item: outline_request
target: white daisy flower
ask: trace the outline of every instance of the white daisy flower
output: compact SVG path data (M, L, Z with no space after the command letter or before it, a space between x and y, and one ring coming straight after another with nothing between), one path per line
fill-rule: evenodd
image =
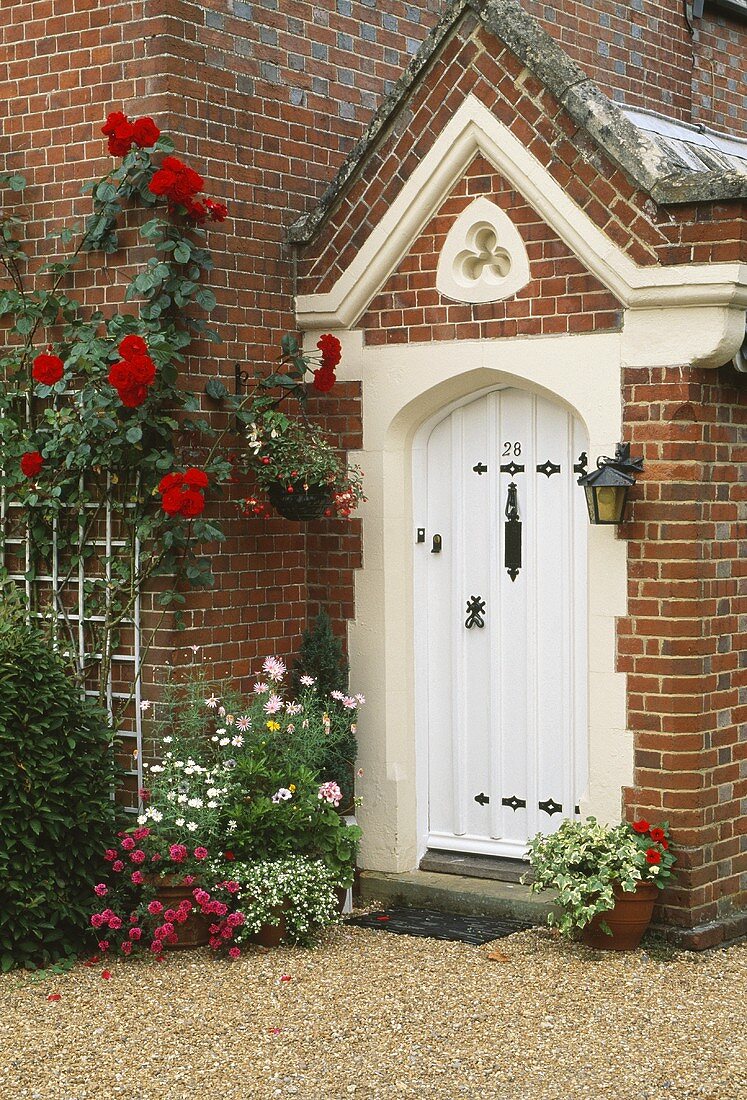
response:
M219 698L213 694L209 698L205 700L205 705L211 709L216 709L219 704Z

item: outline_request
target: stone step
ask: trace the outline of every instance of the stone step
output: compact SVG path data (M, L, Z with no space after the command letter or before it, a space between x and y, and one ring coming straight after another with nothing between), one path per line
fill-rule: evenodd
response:
M420 870L473 878L480 878L519 883L524 876L528 882L532 882L532 873L528 862L517 859L501 858L436 850L428 850L420 863Z
M534 895L530 894L529 887L518 883L418 870L405 873L390 873L374 871L361 871L359 876L360 902L367 905L377 901L384 907L401 905L467 915L494 916L544 925L553 906L554 894L550 890Z

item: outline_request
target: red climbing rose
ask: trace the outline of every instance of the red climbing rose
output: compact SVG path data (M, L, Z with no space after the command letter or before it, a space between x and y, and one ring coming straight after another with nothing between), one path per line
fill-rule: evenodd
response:
M339 340L332 334L323 334L316 345L322 351L322 369L327 368L332 369L337 366L341 359L341 345Z
M313 385L316 390L323 393L331 390L335 384L336 380L336 376L332 368L324 365L319 369L314 371L314 380Z
M63 377L64 371L64 365L62 360L56 355L45 353L38 354L33 362L32 373L33 379L38 383L50 386L54 385Z
M132 127L133 133L133 140L135 144L142 148L149 148L155 145L160 136L160 131L151 117L146 116L138 119L134 122Z
M204 181L200 176L177 158L172 156L168 156L163 159L161 166L155 173L149 184L149 190L159 197L163 197L173 203L184 204L202 189Z
M39 474L43 466L43 459L40 451L31 451L23 454L20 460L20 467L22 472L26 477L31 478Z

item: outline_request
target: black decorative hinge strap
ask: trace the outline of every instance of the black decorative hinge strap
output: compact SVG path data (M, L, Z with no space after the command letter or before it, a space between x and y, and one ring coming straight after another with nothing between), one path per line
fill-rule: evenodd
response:
M488 472L488 466L481 462L480 462L471 469L475 472L480 476Z
M536 466L537 472L545 474L548 478L561 471L561 466L552 462L548 459L545 463Z
M511 808L514 812L520 808L526 808L526 800L520 799L515 795L513 795L509 798L502 798L502 805Z
M490 797L481 792L475 796L474 801L483 806L490 803Z
M519 516L516 484L512 481L509 485L505 512L504 565L512 581L517 577L522 565L522 526Z
M582 476L587 474L588 456L586 452L581 452L577 461L573 467L574 472Z
M551 816L556 813L562 812L562 804L557 803L551 798L538 803L539 808Z

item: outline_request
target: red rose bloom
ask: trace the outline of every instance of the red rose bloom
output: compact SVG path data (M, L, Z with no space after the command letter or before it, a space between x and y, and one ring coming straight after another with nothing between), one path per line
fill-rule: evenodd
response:
M148 387L154 382L156 373L155 365L148 355L135 354L112 365L108 375L109 382L116 389L123 405L132 408L140 406L147 398ZM122 341L122 345L126 345L126 340L139 341L139 337L129 337Z
M182 492L182 502L180 510L181 515L187 518L193 518L200 515L204 511L205 505L204 496L198 490L192 489L187 489Z
M323 334L316 345L322 351L322 368L334 368L341 361L341 345L339 340L332 334Z
M336 381L336 377L333 369L324 365L319 369L314 371L314 378L313 385L316 390L323 393L328 392L332 389Z
M160 131L151 118L146 116L138 119L132 124L133 140L135 144L142 148L150 148L157 142L160 136Z
M102 128L102 132L108 137L108 150L112 156L124 156L131 148L134 138L134 130L132 125L122 112L113 112L108 115L106 122Z
M147 397L147 386L135 384L134 385L118 390L118 394L123 405L128 408L136 408L142 405L145 401Z
M140 336L134 335L128 335L120 342L118 350L123 359L128 359L134 356L139 356L146 355L148 350L145 342Z
M161 504L164 511L168 515L178 515L181 511L183 492L180 485L174 485L163 492Z
M173 156L168 156L163 159L161 167L154 175L149 184L149 189L153 194L165 198L171 202L187 205L187 200L191 200L203 187L204 181L198 174Z
M26 477L31 478L39 474L43 466L43 458L39 451L25 452L20 459L20 467L22 472Z
M170 472L162 478L158 485L158 492L163 493L176 487L180 487L184 482L184 475L177 472Z
M205 199L204 205L212 221L221 222L225 220L228 215L228 208L223 204L215 202L210 199Z
M208 487L209 481L207 474L202 470L195 468L191 468L186 470L183 476L184 483L191 489L204 489Z
M646 859L647 863L654 865L659 864L662 858L661 854L658 850L653 848L649 848L646 852Z
M149 356L145 355L136 355L126 360L132 382L147 386L151 385L155 380L155 365Z
M650 836L652 841L659 843L665 842L665 835L664 830L659 827L655 827L650 829Z
M62 360L58 356L46 353L42 353L37 355L33 362L32 375L35 381L41 384L51 386L55 384L63 377L64 371L64 365Z
M183 204L186 211L186 215L196 223L204 222L207 217L207 210L203 203L188 197L184 200Z
M650 824L644 819L632 823L632 827L634 831L642 835L644 835L648 833L650 829Z

